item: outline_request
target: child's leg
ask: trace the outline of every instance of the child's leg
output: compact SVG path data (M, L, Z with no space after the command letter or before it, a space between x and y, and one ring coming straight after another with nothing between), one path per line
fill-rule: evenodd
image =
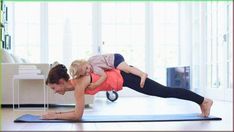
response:
M148 75L137 68L135 67L130 66L125 62L121 62L117 67L117 69L121 70L127 73L131 73L140 77L141 79L140 83L140 87L143 88L144 86L145 81Z

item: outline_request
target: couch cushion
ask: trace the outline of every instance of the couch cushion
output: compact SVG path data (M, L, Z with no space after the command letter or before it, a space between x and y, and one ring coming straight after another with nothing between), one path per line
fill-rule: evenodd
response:
M1 49L2 55L2 63L15 63L14 59L11 54L8 53L5 49Z
M24 63L22 59L17 56L16 56L12 54L11 53L12 58L14 58L15 63Z
M21 58L22 62L25 63L30 63L28 62L23 58Z

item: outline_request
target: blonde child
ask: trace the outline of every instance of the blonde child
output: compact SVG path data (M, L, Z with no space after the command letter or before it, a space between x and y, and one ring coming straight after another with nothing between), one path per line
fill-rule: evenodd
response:
M86 75L87 75L92 72L96 73L96 74L100 75L100 78L95 83L91 83L89 87L91 89L96 87L100 85L106 80L107 76L105 72L103 71L108 70L110 70L115 68L123 71L127 73L131 73L140 77L141 79L140 83L140 87L143 88L144 86L145 81L148 75L140 70L134 67L130 66L125 62L124 57L120 54L115 54L106 54L93 56L88 59L88 61L82 60L77 60L73 61L71 65L69 70L70 74L73 79L78 78L81 76Z

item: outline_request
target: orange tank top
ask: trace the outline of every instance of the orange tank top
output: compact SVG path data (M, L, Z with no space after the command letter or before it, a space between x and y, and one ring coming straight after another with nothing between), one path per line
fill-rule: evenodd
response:
M120 75L120 70L114 69L110 70L105 71L106 75L107 73L107 77L105 81L99 86L93 89L87 89L85 90L85 94L88 94L93 95L100 91L112 91L110 90L117 91L122 90L123 84L123 79L121 73ZM96 73L91 73L91 75L92 83L97 81L99 79L99 75L95 74ZM75 85L74 81L72 79L72 84Z

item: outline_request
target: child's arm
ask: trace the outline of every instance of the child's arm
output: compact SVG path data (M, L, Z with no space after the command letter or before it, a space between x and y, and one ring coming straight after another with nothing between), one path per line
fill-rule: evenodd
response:
M87 87L91 89L92 89L99 86L105 81L107 77L106 73L102 70L103 71L99 71L98 75L100 75L100 77L96 82L92 83Z

